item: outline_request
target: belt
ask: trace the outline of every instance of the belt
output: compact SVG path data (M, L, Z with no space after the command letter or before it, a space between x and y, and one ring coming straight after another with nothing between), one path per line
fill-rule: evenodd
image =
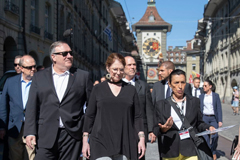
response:
M205 115L204 113L204 116L208 116L209 117L216 116L214 115Z

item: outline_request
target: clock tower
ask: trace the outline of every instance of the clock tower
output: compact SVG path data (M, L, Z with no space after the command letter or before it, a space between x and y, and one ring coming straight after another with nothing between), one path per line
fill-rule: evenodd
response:
M137 44L139 48L139 53L142 62L140 67L139 67L141 71L142 72L140 78L144 77L146 79L147 83L154 83L159 80L158 79L158 74L157 69L159 62L166 60L166 40L167 32L171 32L172 26L172 25L164 21L157 11L156 4L155 0L148 0L148 5L145 13L141 19L136 23L132 25L133 32L134 31L135 31L137 38Z

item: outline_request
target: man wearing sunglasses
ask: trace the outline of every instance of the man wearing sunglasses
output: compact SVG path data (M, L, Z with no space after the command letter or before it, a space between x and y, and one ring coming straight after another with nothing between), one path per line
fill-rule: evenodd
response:
M82 141L83 107L85 102L87 102L93 86L88 72L78 69L72 70L73 56L71 49L67 43L60 41L56 41L50 47L50 56L53 63L51 67L47 68L42 71L35 74L33 78L33 82L30 91L29 99L27 104L26 119L24 135L26 138L26 143L29 148L33 148L36 143L37 146L35 160L46 160L51 159L68 160L75 160L79 159L81 149Z
M8 137L9 155L9 159L12 160L20 159L23 160L28 160L28 155L24 144L22 138L25 119L25 115L26 105L28 99L29 91L32 82L32 78L36 70L35 66L36 66L35 60L29 55L24 55L19 62L20 68L22 73L13 77L8 78L4 86L2 97L0 103L0 137L1 139L5 138L6 130L8 128Z
M21 55L17 55L14 60L14 68L17 74L20 74L21 72L21 71L20 67L19 62L22 57Z

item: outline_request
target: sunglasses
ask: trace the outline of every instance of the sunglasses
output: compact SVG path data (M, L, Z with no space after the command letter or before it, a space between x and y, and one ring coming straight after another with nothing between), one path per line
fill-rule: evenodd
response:
M22 66L23 68L27 69L31 70L29 69L36 68L36 65L32 65L34 66Z
M17 65L20 65L15 63L14 64L15 68Z
M54 53L52 54L63 55L61 56L66 57L68 54L69 53L72 57L73 55L72 51L66 51L64 52L60 52Z

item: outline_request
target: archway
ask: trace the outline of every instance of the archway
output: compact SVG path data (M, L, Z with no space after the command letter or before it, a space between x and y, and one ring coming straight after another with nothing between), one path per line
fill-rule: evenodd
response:
M231 87L238 86L236 79L233 79L231 83Z
M12 37L7 37L4 42L4 48L5 54L3 56L3 71L5 72L9 70L14 70L14 60L15 56L19 55L18 54L17 45L15 41Z
M28 54L30 55L34 58L37 66L39 65L39 61L38 56L36 53L37 52L32 51Z
M52 62L49 56L46 56L43 61L43 66L46 68L51 66Z

